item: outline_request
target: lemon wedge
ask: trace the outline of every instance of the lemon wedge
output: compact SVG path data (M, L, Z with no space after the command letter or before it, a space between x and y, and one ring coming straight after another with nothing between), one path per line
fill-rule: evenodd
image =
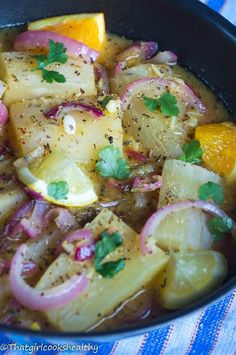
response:
M168 309L175 309L183 307L197 300L201 297L207 294L222 283L227 273L227 262L223 254L215 251L198 251L194 252L181 252L172 254L166 268L158 279L158 295L160 304Z
M40 194L48 201L54 204L69 207L83 207L93 203L98 199L90 180L76 163L71 159L67 155L64 151L59 150L54 152L43 158L39 157L42 151L38 150L33 152L26 157L15 162L17 173L20 180L32 190Z

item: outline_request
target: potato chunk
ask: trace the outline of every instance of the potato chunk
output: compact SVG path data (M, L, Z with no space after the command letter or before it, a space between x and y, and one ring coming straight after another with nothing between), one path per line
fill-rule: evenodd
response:
M1 191L0 192L0 227L1 227L7 218L16 210L27 200L27 197L23 190L15 186L7 186Z
M207 226L207 214L200 210L191 208L182 211L173 213L162 221L158 227L155 236L158 246L165 250L178 251L205 249L210 249L212 244L212 238ZM212 182L220 184L222 183L222 179L216 174L198 166L178 160L169 160L165 162L162 175L163 179L163 184L160 190L160 194L158 208L162 207L170 203L174 203L187 200L198 200L198 191L200 186L208 182Z
M69 58L65 64L52 64L47 67L47 70L52 70L57 71L64 75L66 79L66 83L56 83L58 82L48 83L42 80L42 75L40 71L33 71L31 70L37 66L37 60L33 58L31 53L19 52L7 52L3 53L0 53L0 78L7 84L7 88L4 94L3 101L8 105L21 100L31 98L54 96L58 95L63 96L73 95L80 96L78 95L87 96L96 95L96 90L94 76L93 65L82 60Z
M86 163L94 166L98 150L107 145L113 142L114 146L118 147L122 150L122 129L120 116L122 112L112 113L107 113L98 119L93 118L90 113L86 112L72 111L66 114L64 118L52 119L48 119L44 117L43 113L56 104L61 103L61 100L48 100L42 99L12 104L10 112L10 120L9 133L14 143L17 156L24 156L42 144L50 150L54 150L59 148L66 151L73 160L78 163ZM74 134L69 134L65 129L64 121L66 116L75 125L75 130ZM91 104L95 104L95 101L90 101Z
M181 308L197 300L210 292L222 283L227 273L227 262L223 254L215 251L196 251L191 253L176 253L172 254L166 268L158 278L158 299L160 304L166 308L171 309Z
M121 258L125 258L125 268L111 279L104 278L95 271L93 264L93 260L82 263L73 261L69 255L63 254L50 266L37 285L38 289L45 289L50 287L65 280L67 277L79 272L85 272L90 281L89 285L85 292L74 301L67 305L59 309L52 309L47 311L46 315L50 323L59 329L65 331L83 331L88 329L99 321L105 316L113 312L118 305L134 294L150 281L166 264L169 258L163 251L156 247L151 255L142 256L139 247L138 235L127 225L109 210L104 209L86 228L92 229L96 235L100 235L103 230L111 228L118 231L122 235L124 242L122 246L106 257L106 261L117 260Z
M141 64L121 71L121 73L112 77L110 79L112 91L113 92L119 95L122 94L122 93L126 86L135 80L144 77L142 78L153 77L167 77L171 75L172 75L172 69L167 65L161 64L157 65L151 64Z

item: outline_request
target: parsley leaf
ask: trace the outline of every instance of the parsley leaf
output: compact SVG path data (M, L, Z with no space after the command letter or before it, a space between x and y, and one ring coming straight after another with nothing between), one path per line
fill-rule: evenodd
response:
M224 192L222 186L216 183L212 182L207 182L200 187L198 193L199 199L206 201L210 199L211 199L217 204L222 204L224 201Z
M145 96L143 97L144 103L146 107L150 112L154 112L159 106L158 100L157 99L153 99Z
M195 164L199 164L201 163L201 159L204 152L200 145L200 142L196 140L193 140L189 142L184 144L183 146L183 150L184 154L182 154L179 158L179 160Z
M67 62L68 58L66 54L66 49L63 44L64 43L56 42L55 42L52 40L50 38L48 42L49 50L47 58L46 65L48 65L56 62L57 63L65 64Z
M215 242L220 242L222 239L225 233L229 233L233 226L233 222L231 218L227 217L222 218L217 216L215 217L213 217L208 223L208 228L212 235Z
M177 101L175 97L167 92L166 92L158 99L161 111L163 114L169 117L170 116L177 116L179 113L180 112L178 107L177 105Z
M109 234L105 231L103 231L101 235L101 240L96 243L95 250L95 255L94 260L95 270L104 277L107 278L111 278L113 277L125 267L125 262L122 258L116 261L107 262L102 264L102 260L109 254L115 250L120 246L123 244L123 240L121 236L118 232L112 233L111 235Z
M101 103L101 107L104 109L105 109L107 105L112 99L112 97L110 96L105 96Z
M109 145L104 148L100 151L99 156L100 160L96 163L96 168L100 175L104 177L111 177L120 180L124 180L130 177L130 169L128 163L126 159L122 158L120 150L112 145Z
M67 198L69 191L69 187L67 182L65 181L60 181L56 182L52 182L48 184L47 191L48 195L52 197L56 200L58 200L67 199Z
M164 115L168 117L172 116L176 116L180 113L177 103L176 97L167 92L164 92L160 97L159 99L147 98L149 97L144 96L143 100L145 105L149 111L153 112L159 108L160 108L160 110Z
M49 83L53 83L53 81L57 82L62 83L66 82L66 80L63 74L58 73L60 72L54 71L49 71L45 69L42 69L42 75L43 81L45 81Z
M54 71L50 71L45 69L47 66L53 63L59 63L63 64L67 62L68 58L66 54L66 49L63 44L64 43L56 42L52 41L54 40L49 39L48 43L49 51L47 55L43 54L31 56L36 59L37 59L38 64L37 64L36 68L32 69L32 71L34 71L41 70L42 74L43 81L47 81L45 82L50 83L57 82L62 83L66 82L66 79L63 74L58 73L60 72Z

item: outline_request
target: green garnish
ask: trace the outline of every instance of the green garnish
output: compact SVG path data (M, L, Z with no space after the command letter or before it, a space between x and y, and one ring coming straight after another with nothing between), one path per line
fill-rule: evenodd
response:
M202 156L204 152L200 145L200 142L196 140L193 140L189 142L184 144L183 147L183 152L184 152L179 158L179 160L195 164L200 164L202 160Z
M101 103L101 107L104 109L105 109L107 105L112 99L112 97L110 96L105 96Z
M153 112L159 108L160 108L160 110L164 115L168 117L172 116L176 116L180 113L179 109L177 105L177 101L175 97L167 92L164 92L160 97L159 99L155 99L144 96L143 100L145 105L149 111Z
M33 71L41 70L42 74L43 81L45 81L49 83L53 83L53 81L57 82L62 83L66 82L66 79L63 74L58 73L60 72L54 71L50 71L44 68L53 63L59 63L63 64L67 62L68 58L66 54L66 49L63 44L64 43L56 42L52 41L54 40L49 39L48 43L49 51L47 55L44 54L31 56L37 59L38 64L36 68L33 69Z
M58 182L53 182L48 184L47 191L48 195L52 197L56 200L60 200L67 199L69 191L69 187L67 182L65 181L56 181Z
M157 99L153 99L145 96L143 97L144 103L146 107L149 111L154 112L159 106L158 101Z
M101 235L101 240L96 243L95 250L95 255L94 260L95 270L105 278L112 278L125 267L125 261L122 259L115 261L108 262L102 263L102 260L109 254L115 250L124 243L121 235L117 232L110 234L109 234L105 231L103 231Z
M222 186L216 183L212 182L207 182L200 187L198 193L199 199L206 201L210 199L211 199L217 204L222 204L224 201L224 192Z
M124 180L130 177L130 169L127 160L123 158L119 149L114 147L113 145L109 145L102 149L98 154L100 159L96 164L96 168L100 175L104 177L114 178L120 180Z
M228 217L224 217L224 218L216 216L217 217L213 217L208 223L208 228L212 235L215 242L220 242L222 239L225 233L226 233L230 232L233 226L233 222L232 219Z

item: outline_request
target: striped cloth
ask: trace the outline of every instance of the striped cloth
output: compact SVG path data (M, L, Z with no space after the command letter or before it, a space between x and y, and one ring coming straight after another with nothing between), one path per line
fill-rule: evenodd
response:
M199 0L203 3L204 3L210 7L214 10L218 12L228 19L231 22L235 25L236 25L236 0Z
M88 343L81 341L76 343L60 339L47 339L31 338L9 334L0 334L0 355L26 355L30 354L39 355L47 354L54 355L67 355L71 354L84 355L90 355L94 354L105 355L177 355L190 355L194 354L199 355L236 355L236 291L209 307L178 320L165 327L143 335L114 342L97 344L93 343ZM236 24L236 0L201 0L201 1L220 13L231 21L232 23ZM80 344L81 349L75 351L68 349L61 351L60 346L65 346L65 344L70 345ZM30 348L27 350L25 346L30 345L34 346L38 344L40 346L45 345L47 348L34 351ZM7 344L15 343L18 346L14 348L7 347ZM83 346L87 346L88 351L83 351ZM52 344L57 344L57 348L52 348Z

